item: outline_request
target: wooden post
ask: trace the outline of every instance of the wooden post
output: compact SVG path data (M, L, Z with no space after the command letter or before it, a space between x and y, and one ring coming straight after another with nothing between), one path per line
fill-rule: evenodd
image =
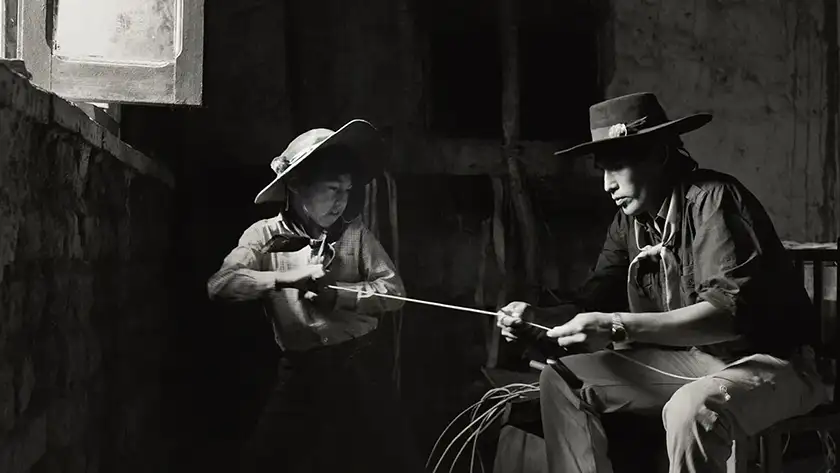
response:
M496 303L498 309L508 302L511 294L511 283L514 277L511 273L506 242L504 217L505 203L505 188L502 179L498 177L491 177L494 197L494 212L491 225L491 239L498 269L502 272L503 280L503 288L498 294ZM501 338L500 331L495 324L495 320L490 320L490 327L491 337L487 344L488 356L486 363L487 368L494 368L497 364Z
M392 162L404 163L408 155L414 155L417 147L426 141L418 138L426 134L425 124L429 121L425 114L430 107L424 100L424 53L417 23L419 19L421 5L415 0L398 0L396 7L397 22L401 52L400 74L403 86L401 95L400 118L396 121L392 138L392 149L395 154L392 158Z
M398 272L399 270L399 236L398 213L397 209L398 199L396 181L391 174L386 171L383 174L386 184L388 200L388 211L390 227L391 245L391 257ZM402 339L401 335L402 331L402 309L393 315L393 348L394 352L392 378L398 395L401 390L401 343Z
M524 263L525 286L523 292L516 296L530 303L536 303L539 295L539 281L536 255L538 241L532 206L523 179L523 175L519 161L520 151L519 143L520 123L519 44L519 3L515 0L500 0L499 14L501 39L503 82L502 100L504 144L503 151L509 175L509 184L510 200L513 205L515 220L519 227L518 232L522 259Z
M422 94L417 92L422 88L422 73L418 66L420 59L415 26L417 11L414 0L398 0L396 7L396 16L402 53L401 69L403 84L403 115L397 122L390 137L390 162L401 161L404 157L407 138L412 137L417 131L419 119L419 105ZM396 178L386 171L384 176L388 192L388 207L392 241L391 256L398 271L400 247L397 205L398 199ZM401 395L401 368L403 313L401 309L393 316L393 345L394 349L392 378L398 395Z
M508 173L507 187L500 178L492 178L495 198L495 206L493 235L494 247L500 268L504 273L504 289L499 296L499 308L514 299L537 304L538 292L537 245L536 226L529 197L526 191L519 162L520 150L519 142L520 124L519 67L519 3L515 0L499 0L499 28L502 62L502 125L504 141L502 151ZM517 245L505 244L505 233L519 236L519 253L524 264L524 273L525 286L521 292L515 290L517 281L523 279L514 269L511 256L517 249ZM494 368L498 361L501 334L494 326L491 339L488 344L488 358L486 364L487 368ZM505 225L517 225L516 231L510 231L500 228L508 201L512 204L512 211Z

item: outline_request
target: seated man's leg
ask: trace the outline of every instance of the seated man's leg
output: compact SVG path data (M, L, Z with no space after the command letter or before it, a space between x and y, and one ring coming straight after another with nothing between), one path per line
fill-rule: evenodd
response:
M670 473L692 473L709 472L722 473L726 471L726 461L730 454L732 440L743 435L750 436L782 420L807 413L825 400L827 394L811 362L798 358L791 362L765 355L753 355L702 379L688 384L678 390L663 409L663 421L666 429L667 447L670 463Z
M599 414L616 412L658 413L675 392L690 381L659 373L625 359L609 350L595 353L569 356L561 360L584 384L579 390L571 388L553 368L543 369L540 381L542 418L549 468L552 473L612 473L612 467L607 456L607 443ZM665 372L691 378L697 378L719 370L725 365L719 360L697 350L677 351L653 349L623 350L621 354Z

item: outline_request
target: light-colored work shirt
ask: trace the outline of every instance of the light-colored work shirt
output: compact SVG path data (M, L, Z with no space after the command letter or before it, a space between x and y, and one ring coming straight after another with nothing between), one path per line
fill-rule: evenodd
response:
M367 334L378 326L378 314L398 310L404 305L402 301L338 290L335 308L331 313L322 313L311 302L304 299L302 291L295 288L283 288L260 293L254 279L247 271L287 271L308 265L321 251L321 241L313 239L311 245L295 252L279 253L263 253L261 249L272 237L280 234L300 235L281 213L277 217L257 221L243 233L237 246L225 258L221 269L208 280L208 293L212 299L245 300L264 299L266 312L273 326L276 341L284 350L303 351L318 347L337 344ZM335 254L327 266L330 281L336 286L364 292L404 296L404 286L391 259L375 236L364 225L359 218L347 224L338 239L328 245L328 253Z

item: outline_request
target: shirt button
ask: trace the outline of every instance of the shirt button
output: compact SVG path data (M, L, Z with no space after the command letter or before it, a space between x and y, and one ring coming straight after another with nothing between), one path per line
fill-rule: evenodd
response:
M326 336L322 338L322 343L326 344L329 340Z

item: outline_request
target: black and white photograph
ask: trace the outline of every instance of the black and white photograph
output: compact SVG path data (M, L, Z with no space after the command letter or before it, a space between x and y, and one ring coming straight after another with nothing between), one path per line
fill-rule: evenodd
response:
M840 256L840 0L0 0L0 473L836 473L840 419L838 291Z

